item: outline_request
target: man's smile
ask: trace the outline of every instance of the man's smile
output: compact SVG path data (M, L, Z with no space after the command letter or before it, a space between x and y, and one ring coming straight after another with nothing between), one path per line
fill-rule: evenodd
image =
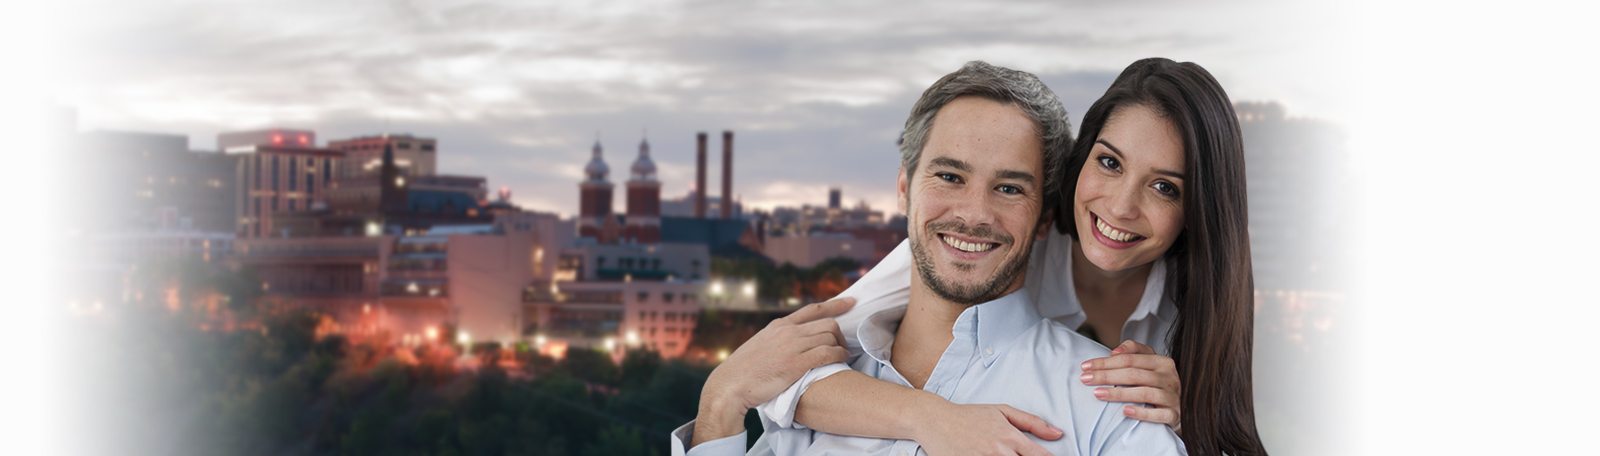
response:
M966 252L981 252L988 251L1000 245L998 243L986 242L975 240L963 240L952 234L940 233L936 235L946 244L956 249Z

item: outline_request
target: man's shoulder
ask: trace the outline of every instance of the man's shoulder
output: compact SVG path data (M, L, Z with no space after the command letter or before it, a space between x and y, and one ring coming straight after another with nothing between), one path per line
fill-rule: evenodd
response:
M1022 338L1030 338L1029 342L1040 355L1054 358L1075 360L1074 365L1090 359L1110 356L1110 349L1057 321L1042 317L1040 322L1028 330Z

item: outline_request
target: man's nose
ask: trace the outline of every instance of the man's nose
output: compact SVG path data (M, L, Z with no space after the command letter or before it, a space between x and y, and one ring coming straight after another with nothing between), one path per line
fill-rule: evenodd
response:
M973 185L967 187L957 195L957 200L952 202L954 206L953 214L969 226L976 226L992 224L994 219L994 212L988 199L990 192L980 186Z

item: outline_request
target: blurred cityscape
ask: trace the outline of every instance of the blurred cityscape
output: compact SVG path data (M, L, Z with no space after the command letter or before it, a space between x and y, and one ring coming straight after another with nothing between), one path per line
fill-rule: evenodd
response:
M424 134L374 132L365 136L322 140L312 129L276 128L218 133L215 150L192 150L187 136L131 131L79 130L72 111L60 112L57 137L67 168L60 278L71 285L55 291L69 334L97 348L73 363L84 393L67 415L109 437L63 444L85 454L667 454L666 432L694 417L701 384L712 367L772 319L841 292L905 238L905 218L847 200L838 186L815 205L746 211L735 192L735 133L655 140L694 153L696 173L687 195L663 196L649 137L619 149L595 140L579 187L579 214L568 216L517 207L505 186L436 167L450 146ZM1330 122L1289 117L1277 103L1236 104L1245 136L1256 300L1257 421L1270 449L1304 445L1306 435L1328 432L1307 395L1338 363L1333 359L1343 304L1340 229L1345 211L1331 196L1346 180L1343 131ZM714 158L718 186L709 185Z

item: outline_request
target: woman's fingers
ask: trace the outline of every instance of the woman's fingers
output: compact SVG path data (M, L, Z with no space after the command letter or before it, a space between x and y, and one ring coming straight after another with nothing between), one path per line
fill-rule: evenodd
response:
M1021 431L1030 433L1047 440L1056 440L1062 437L1065 433L1050 425L1043 419L1035 415L1021 411L1006 405L997 405L996 407L1014 427Z
M1127 340L1111 351L1112 355L1123 354L1157 354L1151 347L1132 340Z
M1122 409L1125 416L1142 421L1158 423L1170 425L1176 425L1178 422L1178 413L1175 409L1167 408L1148 408L1131 405L1127 405Z
M857 301L852 297L842 297L820 303L810 304L780 319L796 325L807 323L818 319L835 317L849 310Z
M828 334L833 337L837 345L844 346L846 342L837 322L832 318L822 318L800 325L800 334L810 335L815 334Z
M1176 375L1167 375L1149 370L1134 368L1099 370L1087 372L1080 376L1080 381L1087 385L1145 386L1178 391L1178 380Z
M1174 362L1169 357L1151 354L1121 354L1108 357L1092 359L1083 363L1080 367L1085 371L1124 368L1135 368L1160 371L1176 371Z
M1126 402L1150 404L1158 407L1173 408L1178 407L1178 397L1169 391L1147 387L1118 388L1112 387L1095 388L1094 394L1098 399L1109 402Z
M835 363L842 363L848 361L849 356L849 352L845 349L841 347L832 345L820 345L812 348L802 353L802 359L809 360L809 365L813 368Z

